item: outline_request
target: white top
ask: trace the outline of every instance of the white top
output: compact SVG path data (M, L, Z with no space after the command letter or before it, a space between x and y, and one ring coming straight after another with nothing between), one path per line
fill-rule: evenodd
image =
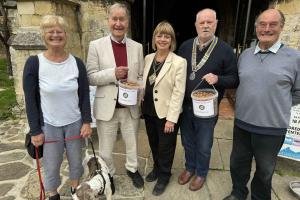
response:
M80 120L81 116L79 107L78 86L78 81L79 73L76 61L74 56L70 55L66 60L60 63L53 62L48 60L42 53L38 54L39 62L39 82L41 102L41 107L43 114L44 122L53 126L59 127L60 126L64 126Z

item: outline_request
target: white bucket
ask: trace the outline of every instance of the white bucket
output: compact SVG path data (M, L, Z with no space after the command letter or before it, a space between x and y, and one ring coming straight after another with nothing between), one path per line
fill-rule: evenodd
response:
M132 106L137 104L137 99L138 95L139 85L134 83L130 83L133 85L127 85L127 82L119 82L119 90L118 101L121 105L126 106Z
M218 112L218 94L217 90L213 89L197 89L199 90L194 90L191 95L192 100L193 104L193 109L194 115L200 118L210 118L216 116ZM200 97L195 95L199 94L201 91L202 95L204 93L210 93L211 95L205 97L203 96Z

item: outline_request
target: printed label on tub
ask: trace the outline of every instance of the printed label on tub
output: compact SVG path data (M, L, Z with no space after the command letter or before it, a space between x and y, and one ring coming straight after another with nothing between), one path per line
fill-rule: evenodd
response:
M206 117L214 115L214 104L213 100L201 100L201 101L193 99L193 110L195 115L198 116Z
M137 103L137 89L128 89L120 87L119 88L119 95L118 102L123 105L136 105Z

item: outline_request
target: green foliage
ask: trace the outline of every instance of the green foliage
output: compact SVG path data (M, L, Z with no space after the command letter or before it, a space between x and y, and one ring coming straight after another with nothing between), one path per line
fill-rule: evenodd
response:
M9 79L9 77L6 70L6 62L4 59L0 59L0 120L4 120L10 118L14 118L14 116L12 112L12 108L17 104L16 99L15 91L14 88L14 84L13 79Z

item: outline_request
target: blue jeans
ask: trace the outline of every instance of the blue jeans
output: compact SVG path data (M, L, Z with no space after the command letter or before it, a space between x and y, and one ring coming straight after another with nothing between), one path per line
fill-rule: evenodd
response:
M274 135L266 135L249 132L234 125L233 136L233 147L230 159L230 169L233 186L232 194L240 199L244 200L249 192L247 186L250 176L252 159L255 158L256 164L256 170L253 178L251 184L251 200L271 200L271 189L272 177L275 169L276 163L277 155L283 143L285 136L283 135L276 136Z
M184 106L183 108L182 119L180 127L181 132L182 136L182 142L185 152L185 157L186 161L185 166L187 171L191 172L196 173L197 176L206 177L209 169L209 165L211 154L211 150L213 142L213 138L214 128L217 121L217 117L209 118L200 118L196 117L193 113L192 106Z

